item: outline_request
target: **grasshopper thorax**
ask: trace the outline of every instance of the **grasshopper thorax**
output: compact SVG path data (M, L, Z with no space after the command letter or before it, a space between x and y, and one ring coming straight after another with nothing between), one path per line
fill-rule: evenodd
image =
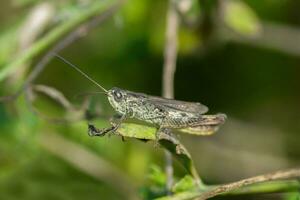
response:
M123 90L119 88L115 87L113 87L113 88L109 90L107 94L109 102L114 109L119 113L122 114L128 114L126 113L127 109L127 103L126 98L127 100L127 95L126 91Z

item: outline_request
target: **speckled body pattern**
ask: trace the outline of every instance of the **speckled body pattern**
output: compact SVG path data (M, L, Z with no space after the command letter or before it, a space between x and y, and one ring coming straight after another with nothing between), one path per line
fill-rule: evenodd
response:
M128 118L135 118L155 125L161 128L172 128L179 129L189 127L204 126L201 128L205 128L205 126L211 126L218 125L224 122L226 116L222 114L214 115L201 115L208 111L207 107L199 103L188 102L180 101L147 95L142 93L137 93L117 88L113 88L108 91L108 97L109 101L112 106L119 114L124 115Z
M76 70L100 88L108 97L108 99L113 108L121 115L119 122L108 128L102 129L97 129L94 125L90 124L87 126L89 127L88 132L90 136L103 136L107 133L116 131L124 119L129 118L135 118L156 125L160 132L160 128L173 128L181 130L183 132L200 135L208 135L214 132L218 129L219 125L223 124L227 116L223 114L211 115L202 115L208 111L207 107L199 103L181 101L152 96L141 93L137 93L114 87L108 91L77 67L59 55L53 54L58 58Z

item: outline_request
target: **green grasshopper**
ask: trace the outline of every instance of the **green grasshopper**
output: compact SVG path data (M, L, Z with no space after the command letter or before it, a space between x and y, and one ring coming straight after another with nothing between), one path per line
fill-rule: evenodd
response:
M155 125L158 129L157 133L164 129L175 129L186 133L198 135L209 135L215 132L225 122L226 116L225 114L208 115L202 115L208 111L208 108L200 103L196 102L191 102L181 101L148 95L146 94L133 92L115 87L109 90L107 90L93 79L76 66L60 56L55 54L56 58L57 57L67 64L72 67L96 85L106 94L109 102L114 109L118 114L118 118L117 122L113 122L111 127L100 129L91 124L88 125L88 132L90 136L103 136L108 132L115 133L125 119L133 118Z

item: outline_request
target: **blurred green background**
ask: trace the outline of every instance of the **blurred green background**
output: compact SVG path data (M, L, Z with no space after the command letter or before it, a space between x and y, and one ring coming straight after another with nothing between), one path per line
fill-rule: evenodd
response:
M221 112L227 114L228 120L218 133L209 137L199 137L182 134L178 136L189 150L202 178L206 183L215 184L228 182L276 170L299 166L300 162L300 92L300 2L292 0L269 1L251 0L240 1L230 0L177 0L188 7L180 11L179 48L175 81L175 99L201 102L209 107L211 114ZM135 193L143 194L147 188L150 170L157 167L164 168L164 156L162 148L154 148L153 143L145 143L129 138L124 142L118 137L89 138L87 134L86 120L76 118L83 115L81 111L65 112L59 104L44 95L33 93L33 105L38 112L52 118L66 118L70 121L64 123L52 122L33 113L23 93L18 99L12 102L0 104L0 199L12 200L17 199L29 200L46 199L71 200L90 199L132 199ZM58 53L74 63L108 89L114 86L134 91L160 96L162 85L162 72L166 22L167 0L129 0L101 23ZM56 28L66 24L98 4L106 5L109 0L74 0L52 1L30 0L5 0L0 2L0 52L1 96L10 95L17 91L35 65L50 48L63 37L58 38L50 45L43 48L24 62L19 60L35 45ZM74 98L82 92L98 91L94 85L68 66L56 59L52 59L33 83L50 86L60 91L76 107L80 107L85 98ZM93 97L89 108L89 112L109 116L114 113L104 96L98 95ZM292 193L230 197L227 199L296 199ZM175 176L181 178L184 174L184 170L175 161ZM107 120L95 119L92 121L100 127L108 124ZM15 64L16 68L3 76L3 71Z

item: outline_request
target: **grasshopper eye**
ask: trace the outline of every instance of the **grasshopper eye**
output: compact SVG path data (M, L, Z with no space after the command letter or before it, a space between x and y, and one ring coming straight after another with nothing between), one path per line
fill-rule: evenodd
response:
M116 90L112 92L114 93L113 94L116 101L120 101L122 99L123 95L121 94L122 93Z

